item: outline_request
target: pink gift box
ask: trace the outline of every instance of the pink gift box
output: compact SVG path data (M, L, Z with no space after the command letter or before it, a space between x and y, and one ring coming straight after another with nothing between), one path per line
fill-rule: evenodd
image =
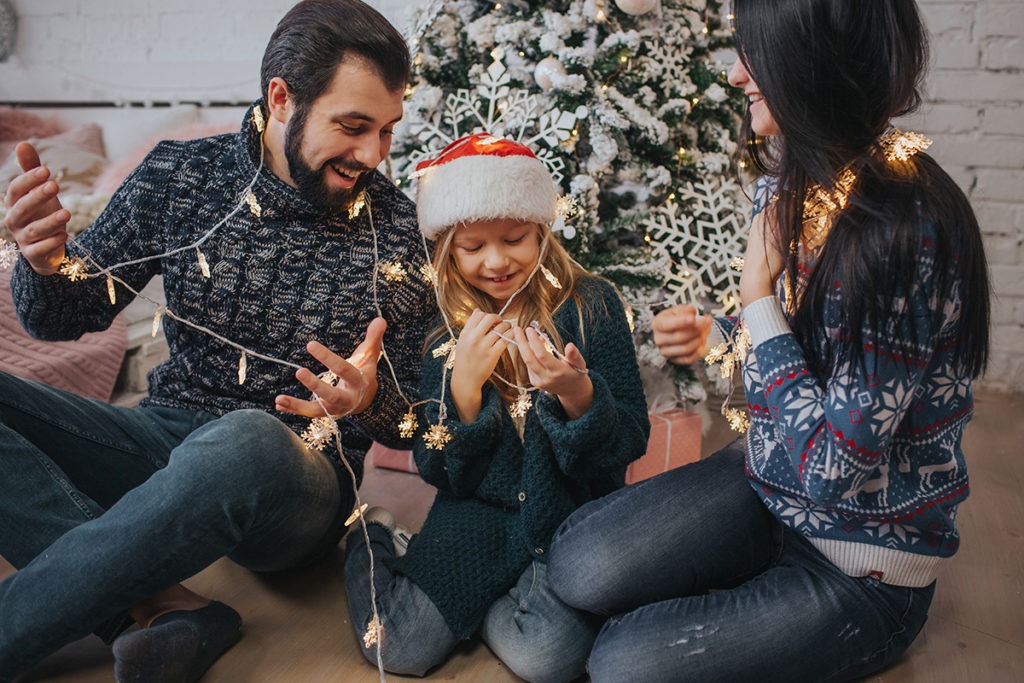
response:
M651 431L645 455L630 464L627 470L626 483L631 484L686 464L699 460L701 455L702 420L700 415L678 408L650 414Z
M367 453L367 459L374 467L397 470L416 474L418 472L411 450L395 450L374 442Z

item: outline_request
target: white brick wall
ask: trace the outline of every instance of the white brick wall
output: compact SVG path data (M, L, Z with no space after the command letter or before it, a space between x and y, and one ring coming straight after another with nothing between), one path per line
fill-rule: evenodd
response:
M992 362L983 384L990 389L1020 391L1024 386L1024 71L1024 3L1020 0L919 0L931 35L933 64L925 86L927 103L920 112L900 124L927 134L936 141L930 151L967 193L978 216L985 240L993 290Z
M247 102L258 95L258 68L264 45L278 19L293 4L293 0L13 0L21 22L14 54L0 66L0 102L59 101L224 101ZM933 64L926 86L927 106L900 125L926 133L936 141L931 151L968 194L979 217L986 240L994 290L992 365L984 384L994 389L1017 390L1024 386L1024 71L1024 0L919 0L932 36ZM410 11L427 0L370 0L403 32L408 28Z
M99 101L128 102L249 102L258 96L259 64L265 44L278 20L296 0L12 0L20 25L13 55L0 66L0 102ZM370 0L403 32L409 24L409 10L424 0Z

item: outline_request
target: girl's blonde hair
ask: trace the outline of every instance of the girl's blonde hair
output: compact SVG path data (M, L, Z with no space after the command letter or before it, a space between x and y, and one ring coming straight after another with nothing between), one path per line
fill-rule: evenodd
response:
M538 222L537 238L542 252L541 262L561 284L561 288L554 287L539 270L535 271L525 288L515 296L520 302L517 318L520 327L536 321L558 351L564 351L564 344L553 320L554 313L571 297L577 309L577 314L581 317L585 303L575 289L576 280L589 274L574 261L547 224ZM438 239L434 251L433 266L436 276L438 303L442 313L456 334L460 333L474 308L489 313L498 313L500 309L490 297L466 281L456 265L452 247L458 226L448 230ZM519 354L513 355L506 353L501 356L490 379L506 404L510 404L518 396L518 390L511 385L527 386L529 382L526 367ZM428 335L426 344L427 350L448 333L444 321Z

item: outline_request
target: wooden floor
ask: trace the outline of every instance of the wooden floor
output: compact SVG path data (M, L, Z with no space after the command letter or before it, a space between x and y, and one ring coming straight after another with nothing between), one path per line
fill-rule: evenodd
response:
M959 522L963 541L960 553L943 567L929 620L918 640L897 665L868 683L959 683L967 680L994 683L1024 682L1024 458L1020 455L1024 434L1024 395L981 394L977 398L977 413L967 432L966 446L973 496L961 507ZM358 683L380 681L380 674L360 656L350 624L342 585L339 555L311 568L282 576L258 577L223 560L188 582L191 588L232 605L244 616L244 638L211 669L202 683ZM23 680L53 683L108 683L113 680L111 654L97 639L86 639L55 654ZM370 468L362 492L365 502L390 506L400 521L414 528L421 524L432 494L412 475ZM518 681L482 644L465 645L429 679L481 682ZM708 453L732 437L717 422L705 439L703 452Z

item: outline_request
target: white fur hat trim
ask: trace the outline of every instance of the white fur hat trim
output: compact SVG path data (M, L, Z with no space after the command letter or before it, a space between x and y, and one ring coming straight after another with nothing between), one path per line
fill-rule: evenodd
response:
M505 156L475 155L461 157L425 168L418 180L417 209L420 229L428 239L434 240L450 227L472 221L510 218L547 224L555 219L558 199L551 175L542 161L535 157L522 155Z

